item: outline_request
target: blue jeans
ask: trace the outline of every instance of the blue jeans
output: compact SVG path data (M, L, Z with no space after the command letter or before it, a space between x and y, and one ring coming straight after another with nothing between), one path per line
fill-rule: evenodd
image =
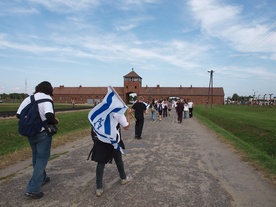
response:
M155 119L155 111L151 111L151 118L153 122Z
M188 118L188 111L184 111L184 119Z
M52 141L52 137L48 136L46 132L43 132L27 138L30 144L32 151L33 172L32 176L28 183L26 188L26 192L39 192L43 182L46 177L46 171L45 171L50 155L51 145Z
M114 149L114 158L119 174L121 179L125 179L126 178L126 174L124 168L124 164L122 159L122 155L120 151ZM96 183L97 189L102 189L103 187L103 177L105 165L105 163L98 163L96 169Z

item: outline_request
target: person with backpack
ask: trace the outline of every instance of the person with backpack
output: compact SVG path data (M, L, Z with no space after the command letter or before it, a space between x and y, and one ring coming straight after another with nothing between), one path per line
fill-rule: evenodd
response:
M151 113L151 120L154 121L155 121L155 114L157 110L157 104L153 98L151 105L150 103Z
M158 103L158 115L160 122L162 120L163 106L162 101L161 99Z
M37 199L42 198L44 194L41 191L41 186L47 184L50 180L46 173L46 168L50 155L51 146L52 140L52 129L54 129L49 126L54 126L58 124L58 120L55 116L52 95L53 97L53 88L51 83L44 81L36 85L34 94L24 99L20 105L17 111L17 117L19 120L19 132L21 133L24 129L28 129L29 122L34 122L27 132L25 131L24 136L27 136L30 146L32 150L32 156L33 172L31 177L27 185L25 195L29 197ZM35 116L38 116L38 120L32 119ZM38 128L38 131L30 131L36 128ZM33 106L30 109L32 102L35 102ZM28 113L25 109L29 108Z

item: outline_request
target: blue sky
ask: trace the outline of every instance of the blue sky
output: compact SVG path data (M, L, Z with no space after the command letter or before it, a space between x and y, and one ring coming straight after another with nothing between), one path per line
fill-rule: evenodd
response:
M31 94L38 83L45 80L50 81L55 88L61 85L69 87L88 86L123 86L123 76L130 72L132 68L143 78L142 85L152 87L159 85L163 87L177 87L181 85L185 87L209 87L210 70L214 70L213 87L224 87L225 98L236 93L241 96L271 94L276 95L276 0L270 0L159 0L0 0L0 68L1 76L0 93L26 93Z

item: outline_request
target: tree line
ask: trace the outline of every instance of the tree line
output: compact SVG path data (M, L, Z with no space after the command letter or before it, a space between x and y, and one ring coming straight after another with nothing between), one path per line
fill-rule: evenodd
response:
M0 95L0 101L3 102L16 102L20 101L29 96L28 94L22 93L11 93L9 94L3 93L1 94Z

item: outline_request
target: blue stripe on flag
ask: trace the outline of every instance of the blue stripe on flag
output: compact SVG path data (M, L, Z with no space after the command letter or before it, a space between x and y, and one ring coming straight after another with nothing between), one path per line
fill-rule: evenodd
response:
M95 118L96 117L103 112L109 108L112 102L112 97L114 96L114 92L113 92L109 94L107 98L107 103L103 104L103 106L93 113L91 117L90 118L92 122L93 122L93 121Z

